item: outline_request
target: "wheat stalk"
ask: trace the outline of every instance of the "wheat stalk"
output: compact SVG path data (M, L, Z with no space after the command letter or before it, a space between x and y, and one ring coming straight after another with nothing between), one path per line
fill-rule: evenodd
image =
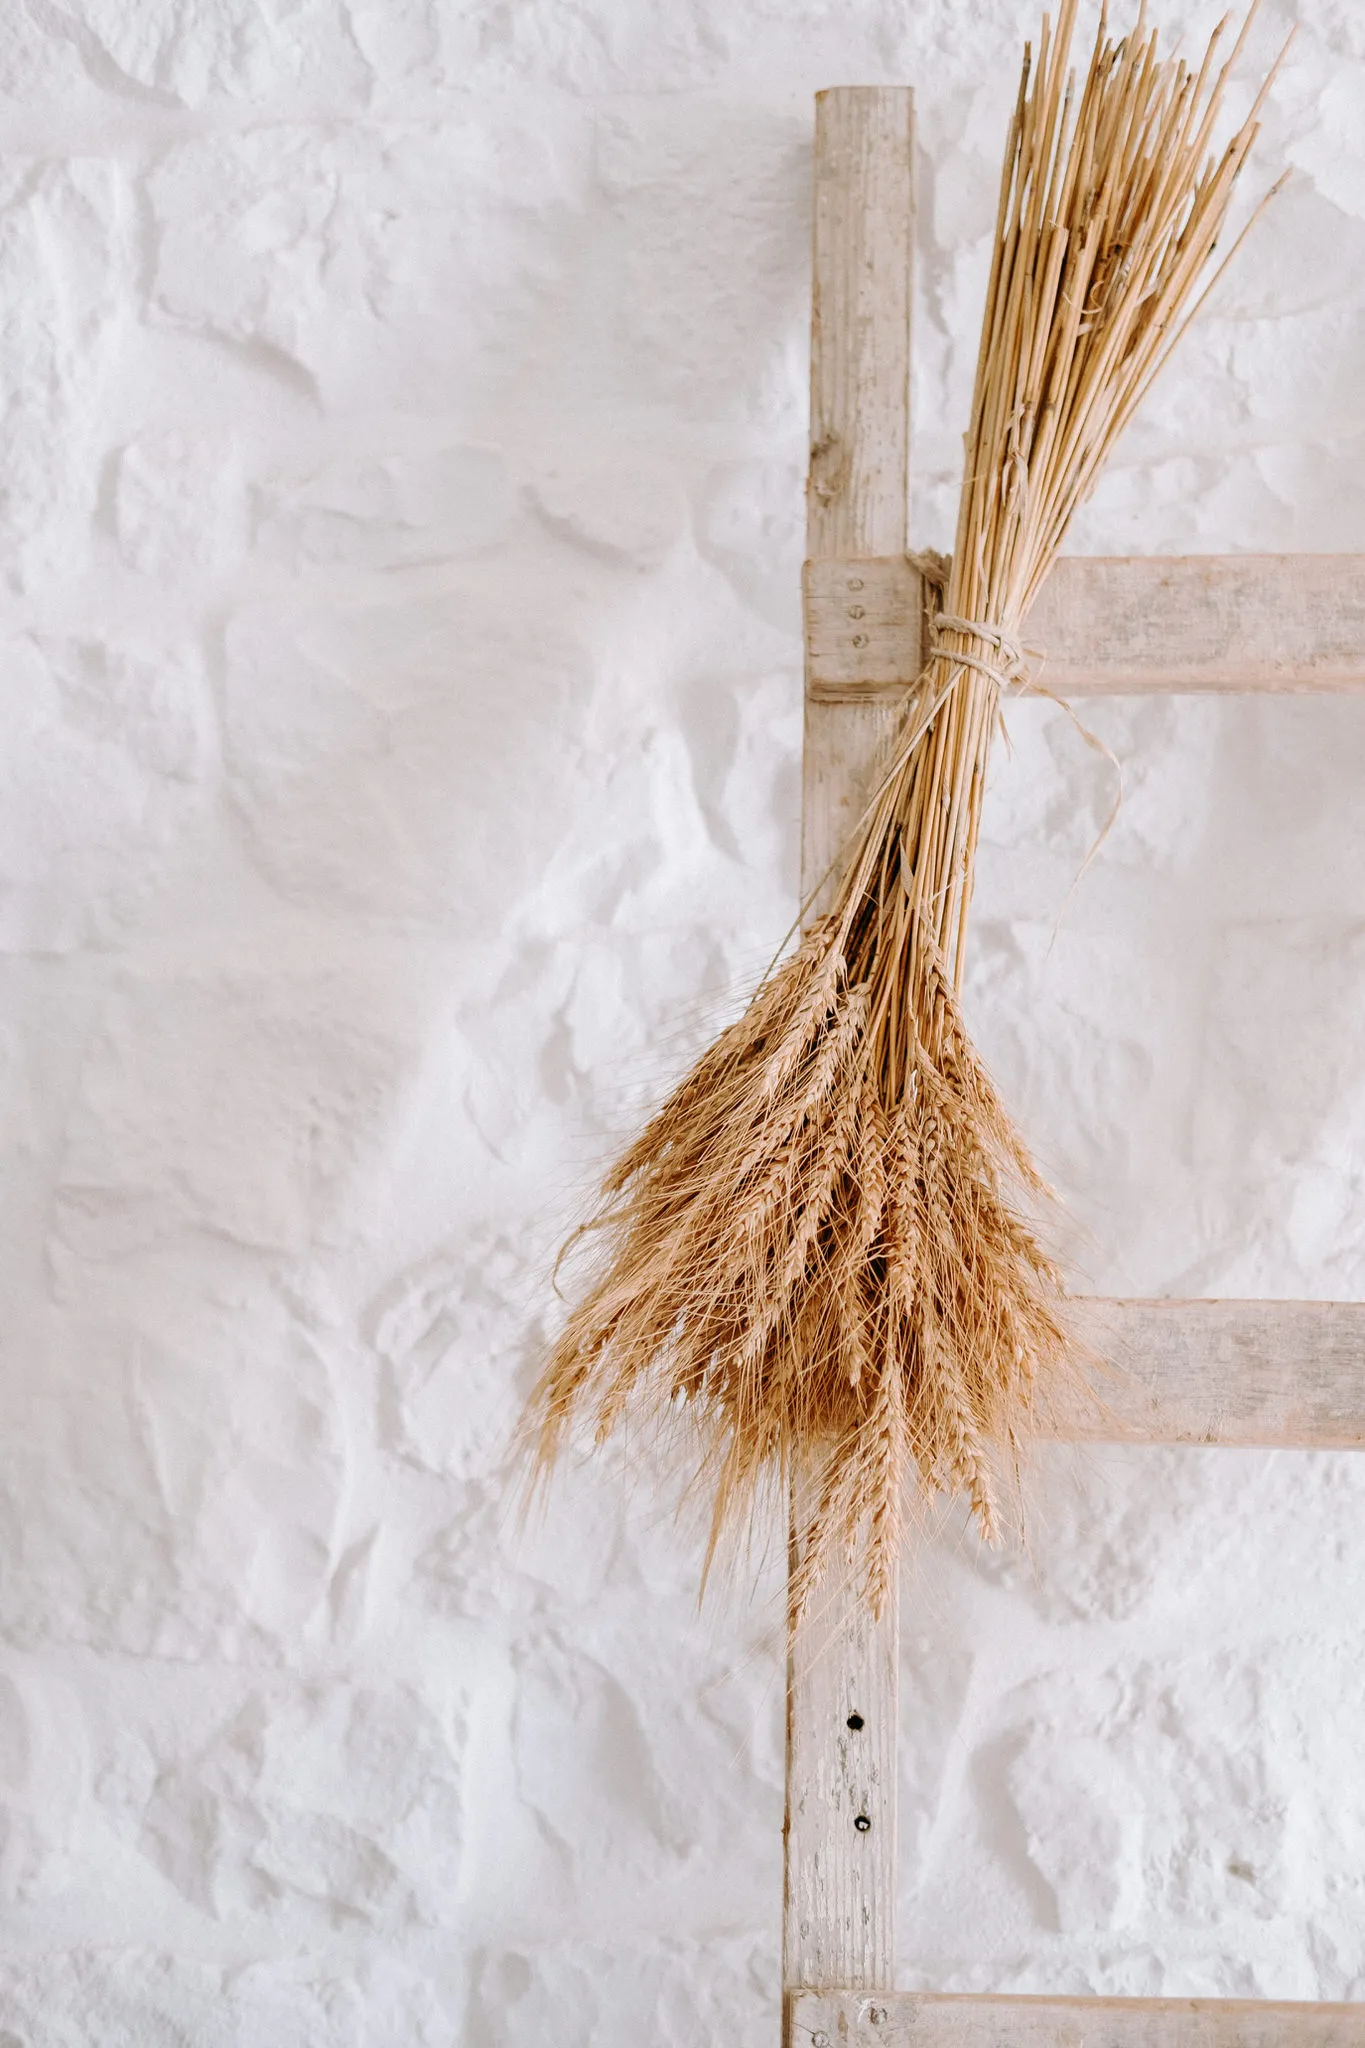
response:
M1197 305L1270 80L1223 149L1210 143L1250 17L1220 67L1221 25L1197 68L1159 56L1143 10L1127 38L1111 40L1103 15L1083 79L1068 69L1077 0L1066 0L1025 57L1005 154L956 533L933 653L909 700L877 789L844 860L835 902L700 1061L607 1178L593 1224L605 1252L596 1281L572 1313L527 1411L541 1473L552 1467L567 1427L581 1416L601 1439L638 1403L694 1415L714 1499L711 1542L751 1517L770 1483L813 1474L792 1599L798 1616L834 1559L847 1559L875 1612L885 1600L908 1509L934 1489L965 1495L988 1536L1039 1413L1075 1379L1062 1284L1028 1218L1046 1191L968 1039L958 1007L985 772L1003 686L1019 678L1018 635L1073 516Z

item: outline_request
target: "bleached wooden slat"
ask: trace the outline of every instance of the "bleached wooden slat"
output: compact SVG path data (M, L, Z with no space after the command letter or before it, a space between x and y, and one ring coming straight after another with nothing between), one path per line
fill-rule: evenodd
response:
M909 333L913 219L912 96L902 88L842 88L818 95L816 106L810 460L806 546L812 559L903 556L908 532ZM882 1621L874 1623L848 1589L834 1587L788 1643L786 1858L784 1988L815 1984L873 1988L891 1983L894 1951L898 1617L894 1596ZM850 716L846 707L820 704L807 692L803 797L803 873L807 891L821 878L840 844L851 806L860 801L861 761L842 753L838 725ZM796 1528L806 1475L797 1475Z
M815 133L810 458L807 492L807 553L813 563L883 557L904 562L908 534L910 321L914 212L913 193L912 94L905 88L840 88L817 95ZM847 748L849 708L818 701L815 672L807 662L803 806L803 879L807 891L821 879L847 833L866 781L866 747ZM867 713L879 733L887 720L884 705L873 704Z
M1034 668L1041 685L1062 697L1131 693L1351 692L1365 690L1365 556L1294 555L1159 557L1062 557L1055 566L1025 627L1025 641L1042 656ZM805 609L809 688L819 700L834 703L882 703L881 725L922 662L927 588L919 568L901 553L841 564L837 576L815 562L807 564Z
M1238 1446L1365 1448L1365 1304L1250 1300L1095 1300L1077 1304L1082 1334L1097 1358L1115 1369L1095 1376L1096 1403L1083 1407L1065 1433L1071 1440Z
M815 119L810 441L807 493L807 552L812 558L903 555L907 531L909 466L909 336L914 218L913 181L913 96L907 88L841 87L817 94Z
M893 1981L899 1636L895 1607L877 1623L848 1589L834 1588L820 1598L800 1627L789 1632L787 1760L787 1868L784 1978L787 1986L840 1984L872 1989Z
M931 619L928 599L933 588L905 556L864 559L808 559L803 568L803 590L808 694L816 700L842 704L885 696L889 688L913 683L922 669Z
M1365 556L1294 554L1178 557L1064 557L1056 564L1026 625L1026 639L1047 652L1040 679L1059 696L1141 692L1354 691L1365 689Z
M791 2048L1365 2048L1365 2004L1317 2004L1227 2000L1163 2000L950 1996L905 1993L865 1996L807 1994L794 2001L791 2014Z

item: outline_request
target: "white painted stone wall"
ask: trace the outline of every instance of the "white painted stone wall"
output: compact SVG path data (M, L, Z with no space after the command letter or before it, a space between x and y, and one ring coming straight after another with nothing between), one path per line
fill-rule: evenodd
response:
M780 1626L771 1567L757 1599L694 1609L697 1557L648 1450L620 1446L564 1484L544 1525L519 1537L506 1500L506 1438L550 1317L549 1252L612 1146L769 955L796 900L810 95L829 82L911 81L920 91L922 275L917 342L915 537L947 542L1002 128L1029 0L11 0L0 20L0 521L6 589L0 852L5 1128L0 1498L0 2048L694 2048L775 2041L780 1870ZM927 1546L906 1588L902 1982L946 1988L1365 1997L1365 1462L1337 1456L1111 1452L1049 1459L1028 1559L982 1558L955 1525ZM1123 816L1052 934L1110 794L1110 771L1053 709L1018 708L988 811L970 1001L984 1047L1070 1205L1081 1272L1099 1290L1344 1296L1365 1292L1365 702L1131 702L1088 714L1126 766ZM1365 11L1352 0L1268 0L1259 49L1301 15L1259 164L1295 175L1087 514L1078 548L1365 550ZM1172 26L1207 29L1215 9L1171 1Z

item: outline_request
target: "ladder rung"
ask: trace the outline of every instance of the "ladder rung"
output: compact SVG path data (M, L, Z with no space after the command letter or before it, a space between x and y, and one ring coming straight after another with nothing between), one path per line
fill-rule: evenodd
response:
M1044 655L1037 680L1058 696L1137 693L1347 692L1365 690L1365 556L1291 554L1171 557L1063 557L1057 562L1026 624L1026 640ZM821 560L806 564L806 619L809 693L818 701L863 700L894 694L918 673L923 651L924 587L920 571L902 556L859 560Z
M1226 2000L1056 1998L806 1991L793 1994L790 2007L792 2048L1365 2048L1365 2005Z
M1079 1304L1081 1333L1101 1362L1115 1369L1095 1374L1096 1398L1062 1434L1069 1440L1244 1446L1365 1448L1365 1303L1261 1300L1089 1300Z

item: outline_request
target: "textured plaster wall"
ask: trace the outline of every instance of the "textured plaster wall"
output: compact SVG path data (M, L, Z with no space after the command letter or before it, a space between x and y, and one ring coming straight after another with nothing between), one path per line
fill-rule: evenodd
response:
M0 2037L3 2048L619 2048L773 2041L778 1957L781 1645L771 1568L758 1601L694 1610L696 1547L673 1532L661 1471L631 1446L570 1477L545 1525L519 1541L504 1506L505 1438L552 1313L547 1255L610 1147L766 959L796 901L810 95L831 81L908 81L920 88L922 281L916 341L915 539L947 543L999 148L1026 0L10 0L0 21L0 504L5 688L0 760L0 1060L5 1078L0 1415ZM986 1559L950 1524L907 1577L902 1982L938 1987L1365 1997L1365 1463L1338 1456L1099 1453L1050 1459L1029 1558ZM1049 707L1015 710L986 820L970 1003L986 1051L1070 1205L1078 1263L1097 1289L1341 1296L1365 1293L1365 702L1126 702L1088 714L1126 766L1126 808L1052 939L1057 915L1110 799L1110 769ZM1089 549L1365 549L1365 12L1350 0L1300 0L1303 30L1270 112L1262 167L1295 175L1086 515ZM1268 0L1262 51L1293 10Z

